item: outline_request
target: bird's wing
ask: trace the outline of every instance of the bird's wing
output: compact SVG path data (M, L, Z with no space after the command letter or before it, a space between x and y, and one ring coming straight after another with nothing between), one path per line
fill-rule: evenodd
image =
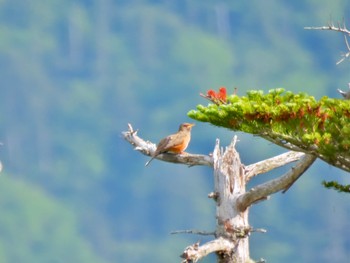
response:
M173 137L170 137L173 135L171 135L169 136L168 136L164 138L158 143L157 148L150 160L147 162L146 162L145 166L148 166L151 161L160 154L164 152L166 152L167 151L163 149L166 149L168 143L171 139Z
M171 142L172 135L168 136L164 138L158 143L156 152L155 152L154 156L155 156L166 151L167 146L169 143L170 140Z
M174 135L170 135L164 138L158 143L157 148L153 156L152 157L145 165L146 166L156 157L160 154L163 153L167 152L168 150L172 148L176 148L178 146L182 145L183 141L183 140L179 134L172 134Z
M168 151L170 149L179 146L183 143L183 140L181 136L178 135L180 134L172 134L174 135L170 135L160 141L157 147L157 154L163 153Z

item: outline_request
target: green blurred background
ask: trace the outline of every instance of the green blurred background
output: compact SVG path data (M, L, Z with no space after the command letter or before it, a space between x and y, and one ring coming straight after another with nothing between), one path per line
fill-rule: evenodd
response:
M211 169L204 167L188 167L154 161L148 168L143 167L148 158L136 152L121 137L129 121L143 138L156 142L162 137L177 130L179 123L191 120L185 115L199 103L207 104L198 94L224 85L231 93L236 86L240 95L251 89L265 90L280 87L296 92L304 91L318 98L324 95L338 98L337 88L348 89L350 61L335 66L345 48L343 35L334 32L320 31L306 31L302 27L325 25L331 20L349 22L350 2L345 0L279 1L274 0L228 1L198 0L54 0L0 0L0 60L1 102L0 157L4 165L0 180L0 262L82 262L86 263L127 262L180 262L179 256L187 245L206 238L189 235L169 235L172 230L187 229L213 230L215 226L215 206L207 197L213 186ZM250 220L252 227L268 229L266 234L255 233L251 237L251 256L255 259L264 258L269 262L347 262L350 257L350 213L349 196L324 189L320 182L325 179L349 183L349 174L319 161L285 194L274 194L270 200L251 208ZM243 163L250 164L286 151L254 136L238 133L238 147ZM212 151L216 137L226 146L233 136L233 132L197 122L188 152L207 154ZM275 177L288 169L282 168L275 172L255 178L250 186ZM202 262L214 262L213 256Z

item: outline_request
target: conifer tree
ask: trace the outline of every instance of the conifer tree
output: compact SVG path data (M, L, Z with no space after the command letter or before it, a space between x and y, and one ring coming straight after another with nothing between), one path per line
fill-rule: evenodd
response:
M285 153L250 165L243 165L235 148L237 137L235 136L229 146L224 151L220 146L218 138L212 155L184 154L172 154L166 153L160 154L156 158L164 161L185 164L190 166L199 165L206 165L213 168L214 185L213 190L207 197L214 199L216 206L216 228L213 232L187 230L186 233L213 235L213 239L205 244L196 243L186 247L182 255L183 263L196 262L211 253L216 253L218 263L241 263L254 262L250 259L249 250L249 237L252 232L264 232L265 230L252 228L249 224L249 208L259 202L267 200L270 195L281 191L285 193L318 157L331 165L350 172L350 109L349 92L339 91L345 99L329 98L325 96L318 100L312 96L305 93L294 93L280 88L271 90L266 94L259 90L249 91L245 96L238 96L236 90L231 94L227 94L226 88L222 87L217 91L211 90L201 96L209 100L208 105L198 105L196 110L188 111L188 116L200 122L206 122L216 126L259 136L289 150ZM247 184L253 177L292 162L296 162L295 166L283 175L247 190ZM129 131L123 133L125 139L131 143L136 149L146 155L153 156L156 148L155 144L141 139L129 123ZM350 192L350 185L342 185L335 181L323 182L325 187L335 189L341 192ZM311 29L333 30L350 35L345 26L336 28L332 23L328 27L314 28L306 28ZM345 37L346 43L349 51L339 63L350 55L350 48Z

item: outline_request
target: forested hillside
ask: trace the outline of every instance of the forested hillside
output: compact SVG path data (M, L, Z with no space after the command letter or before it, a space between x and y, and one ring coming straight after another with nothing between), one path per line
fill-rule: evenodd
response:
M323 96L338 97L337 88L346 89L349 81L350 61L335 65L346 48L343 36L334 32L303 30L304 26L318 26L344 19L350 24L350 3L344 0L292 1L128 0L59 0L45 1L1 0L0 5L0 57L1 101L0 158L4 166L0 179L0 262L131 262L179 262L183 248L201 237L169 234L172 230L187 229L213 230L215 223L214 204L206 198L212 187L212 177L210 168L186 167L154 161L148 168L143 167L148 158L133 151L120 135L130 121L143 138L156 142L166 135L177 130L179 123L189 120L186 113L204 101L198 93L225 85L231 94L236 86L240 95L251 89L267 90L280 87L296 92L304 91L318 98ZM284 195L279 194L251 211L251 226L268 229L266 234L254 234L251 239L251 254L254 259L264 258L269 262L345 262L350 256L349 219L350 215L349 196L324 189L321 185L323 179L349 183L350 175L319 161ZM231 132L197 122L188 152L207 154L212 151L217 137L226 145L233 136ZM262 140L245 134L238 134L238 146L243 163L249 164L286 151Z

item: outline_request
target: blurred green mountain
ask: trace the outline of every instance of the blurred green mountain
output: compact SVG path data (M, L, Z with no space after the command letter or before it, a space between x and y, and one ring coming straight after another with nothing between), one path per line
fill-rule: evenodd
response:
M2 184L0 184L1 193L1 197L0 205L2 213L0 220L0 226L1 238L0 240L1 262L106 262L101 258L97 257L94 253L89 242L81 231L79 222L74 212L68 207L58 202L42 189L42 188L15 178L10 178L7 174L2 177Z
M280 87L297 92L304 91L318 98L322 96L339 97L335 89L347 86L350 62L335 65L345 47L343 36L330 32L304 31L303 26L325 25L332 18L336 21L347 17L350 6L346 0L326 1L251 1L247 2L198 0L114 0L39 1L1 0L0 5L0 76L1 82L0 139L4 144L0 149L5 172L0 178L1 235L0 240L0 262L178 262L183 248L199 239L195 236L171 236L170 231L181 229L194 229L212 230L215 225L214 205L206 197L212 186L211 169L201 167L189 168L155 161L149 168L143 168L147 158L133 151L120 135L130 121L144 138L156 142L165 135L177 130L178 124L188 120L186 113L200 103L205 103L198 93L224 86L232 92L236 86L240 95L251 89L270 89ZM350 241L347 232L350 213L347 197L321 188L322 179L346 181L348 175L319 161L286 195L278 195L252 209L250 218L252 226L268 228L268 234L252 236L251 252L254 258L264 258L271 262L345 262L350 256ZM240 133L238 148L244 163L249 164L285 151L260 139ZM189 152L210 153L218 136L225 146L234 134L203 124L196 124ZM253 185L283 173L283 169L256 179Z

